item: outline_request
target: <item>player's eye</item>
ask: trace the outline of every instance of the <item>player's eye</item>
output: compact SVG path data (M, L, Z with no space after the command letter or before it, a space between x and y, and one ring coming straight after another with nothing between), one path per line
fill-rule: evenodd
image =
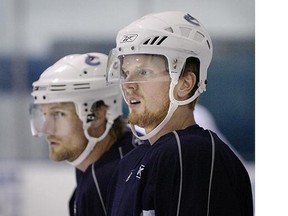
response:
M56 111L52 113L53 118L57 119L62 118L66 116L66 113L60 111Z
M149 77L147 76L151 75L151 71L144 69L143 69L139 71L139 75L143 77Z
M125 80L128 76L129 75L127 71L121 70L121 78Z

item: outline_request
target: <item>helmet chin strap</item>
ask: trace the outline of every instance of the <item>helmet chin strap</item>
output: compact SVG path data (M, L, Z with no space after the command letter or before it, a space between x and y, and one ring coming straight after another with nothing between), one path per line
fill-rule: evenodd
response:
M73 161L65 161L67 162L75 167L81 164L88 156L92 151L96 145L98 143L104 139L108 134L113 124L115 118L117 118L117 116L115 117L108 109L106 116L107 119L106 128L103 134L99 137L98 138L92 137L88 134L88 129L90 125L91 124L85 124L84 127L84 133L88 141L87 145L83 152Z
M142 136L139 136L136 131L135 127L132 123L131 125L131 129L133 133L138 139L143 140L149 139L157 134L167 123L171 118L173 114L178 107L178 105L176 104L170 103L169 108L169 109L166 116L162 122L155 128L150 132Z

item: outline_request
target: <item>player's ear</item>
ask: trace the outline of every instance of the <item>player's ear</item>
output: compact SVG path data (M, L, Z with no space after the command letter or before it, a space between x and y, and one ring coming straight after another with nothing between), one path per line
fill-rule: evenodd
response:
M93 126L94 124L94 128L96 125L96 127L100 124L102 124L106 122L106 118L107 108L106 106L100 106L102 107L98 107L95 111L95 118L92 123Z
M93 137L100 137L105 130L106 126L106 120L107 122L106 115L108 108L107 106L99 106L101 107L96 107L98 108L94 111L95 117L93 121L92 121L88 130L88 133Z
M187 71L181 76L180 77L177 84L175 88L178 99L185 99L189 97L189 93L191 92L193 88L196 84L197 79L195 74L191 71Z

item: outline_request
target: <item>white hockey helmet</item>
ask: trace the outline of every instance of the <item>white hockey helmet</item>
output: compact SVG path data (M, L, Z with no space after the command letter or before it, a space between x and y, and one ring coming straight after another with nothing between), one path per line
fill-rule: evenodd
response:
M184 105L190 103L197 98L200 94L206 90L207 78L207 70L212 58L213 48L211 38L206 30L199 21L190 15L190 14L178 11L169 11L153 14L149 14L133 22L119 31L116 40L117 47L110 52L109 61L107 71L107 81L112 83L121 77L121 62L118 58L125 55L142 54L146 54L161 55L166 57L168 64L171 81L169 95L171 103L170 109L166 117L155 132L150 134L155 134L170 118L179 105ZM194 57L198 59L200 63L198 88L195 92L193 96L183 101L179 101L175 99L173 94L174 88L177 83L188 57ZM145 138L153 136L145 136Z
M73 102L80 120L83 122L83 127L85 135L88 140L88 143L86 148L78 158L70 164L76 165L80 164L89 154L97 143L107 135L115 119L121 115L122 115L122 97L119 85L106 85L106 69L108 56L101 53L88 53L86 54L75 54L66 56L62 58L43 72L38 80L33 83L33 90L32 95L34 99L34 103L30 108L30 120L32 133L34 136L38 136L42 135L41 130L37 130L35 120L33 115L37 112L34 108L39 104L57 103L64 102ZM94 103L101 100L108 106L106 130L102 136L98 138L91 137L88 133L88 129L91 123L92 107Z
M116 39L117 47L113 50L112 59L116 57L134 54L152 54L165 56L167 58L170 76L173 84L176 85L179 77L185 65L186 59L190 57L194 57L200 60L198 89L195 94L199 95L206 90L207 76L207 70L212 58L213 47L209 34L199 21L187 13L176 11L171 11L167 12L157 13L147 15L133 22L129 25L119 31ZM109 60L111 66L108 69L108 74L107 79L119 78L120 75L115 74L115 65L118 66L113 60ZM170 99L177 103L172 94ZM188 103L194 100L196 97L192 100L190 99Z

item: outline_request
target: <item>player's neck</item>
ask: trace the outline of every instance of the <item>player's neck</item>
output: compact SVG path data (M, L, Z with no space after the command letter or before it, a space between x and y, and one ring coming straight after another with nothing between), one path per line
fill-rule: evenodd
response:
M94 148L88 156L81 164L77 166L78 169L84 172L91 164L96 162L101 158L104 153L110 149L113 144L114 144L115 140L109 133L105 138L96 144Z
M186 128L195 124L195 120L194 118L193 111L186 106L179 106L169 121L156 135L149 139L149 141L151 145L155 143L159 138L175 130L181 130Z

